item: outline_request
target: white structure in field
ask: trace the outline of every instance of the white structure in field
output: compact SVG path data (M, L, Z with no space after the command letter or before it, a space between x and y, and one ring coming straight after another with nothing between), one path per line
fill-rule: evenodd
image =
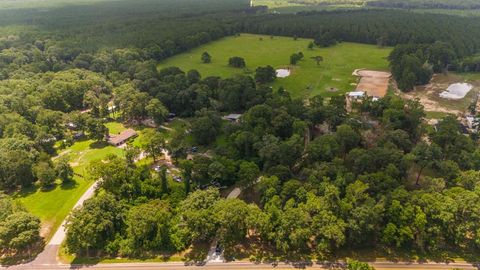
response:
M276 72L276 76L279 78L284 78L290 76L291 73L290 69L277 69Z
M366 92L362 91L354 91L352 92L348 92L347 95L349 98L356 100L357 99L361 99L365 97L366 96Z
M466 83L454 83L456 84L451 84L447 89L446 91L441 92L439 96L446 99L457 100L464 98L473 88L473 85Z

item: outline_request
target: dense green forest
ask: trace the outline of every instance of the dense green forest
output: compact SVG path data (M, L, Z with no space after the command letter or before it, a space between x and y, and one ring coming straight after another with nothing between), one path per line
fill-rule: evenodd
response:
M287 259L300 259L313 253L317 259L330 259L340 250L347 248L372 248L389 251L404 250L420 254L460 251L465 255L478 248L478 223L480 195L478 191L479 150L474 139L462 134L459 123L454 117L446 117L434 130L423 124L424 110L416 101L406 101L392 95L378 101L366 100L352 113L345 112L345 99L341 97L325 100L316 96L306 104L301 100L292 100L286 92L262 88L246 75L223 80L214 77L189 79L194 73L171 68L159 72L156 76L161 83L168 83L187 106L173 105L179 115L189 116L196 110L191 123L191 133L196 143L214 149L215 156L197 155L191 161L185 160L185 134L178 134L167 146L179 161L185 181L183 186L168 187L163 173L153 175L149 169L116 157L92 165L93 177L103 179L101 186L105 193L90 201L85 208L75 211L69 220L68 250L78 255L136 256L153 252L173 252L217 239L222 243L227 256L237 256L239 243L261 247L247 252L256 261L278 256ZM236 185L246 189L248 203L239 199L224 200L216 188L203 189L213 184L220 186ZM220 114L245 111L239 123L223 123ZM169 89L159 90L155 95L168 105ZM227 138L222 144L216 144L218 135ZM96 228L84 233L85 226ZM106 224L100 228L93 224Z
M0 10L0 24L5 34L18 33L17 27L21 27L22 38L28 39L52 39L71 49L87 51L91 52L104 47L113 48L136 47L143 48L156 45L174 53L180 51L179 47L187 49L220 37L232 34L229 25L224 20L229 16L227 12L235 12L240 13L248 7L249 2L245 0L238 1L230 0L225 1L209 0L204 1L142 0L134 3L130 1L118 1L96 2L90 5L77 5L53 8L44 10L36 8L28 9Z
M139 1L101 1L75 6L57 6L46 9L26 8L0 11L0 190L10 194L35 185L47 192L58 181L71 182L73 173L67 158L52 159L60 149L78 142L77 134L96 141L95 148L105 145L109 130L106 126L113 104L120 120L131 126L150 118L158 125L164 124L170 113L185 119L189 132L177 132L167 139L158 129L148 133L144 149L155 161L165 147L172 156L183 177L183 185L170 186L165 167L154 173L149 165L135 163L135 156L140 150L130 144L125 150L125 157L113 156L88 165L91 180L100 179L100 192L68 218L67 251L80 256L150 256L181 251L218 238L228 258L237 257L239 244L252 260L317 258L330 260L346 249L374 249L392 256L398 251L429 256L441 254L443 259L449 259L450 252L468 257L478 250L480 243L480 154L477 131L465 137L455 117L445 117L434 129L424 123L425 112L420 104L391 95L377 101L365 99L348 114L343 95L323 100L319 95L306 101L293 99L286 90L269 88L264 83L275 79L269 63L255 70L255 74L228 78L204 77L196 70L183 71L175 67L157 70L158 61L222 37L242 32L310 38L313 46L331 46L344 41L396 46L389 58L393 74L401 89L410 90L416 85L428 82L433 73L451 70L478 71L478 51L480 47L480 22L476 19L442 15L419 14L400 10L371 10L316 12L283 15L266 13L264 7L249 8L249 1L225 0L143 0ZM1 194L0 201L0 256L28 253L39 245L39 221ZM243 199L223 199L218 188L237 186L245 190ZM221 117L229 113L243 113L238 123L225 122ZM192 154L192 144L202 147L210 154ZM241 58L232 54L232 66L242 67ZM29 226L17 227L18 222Z

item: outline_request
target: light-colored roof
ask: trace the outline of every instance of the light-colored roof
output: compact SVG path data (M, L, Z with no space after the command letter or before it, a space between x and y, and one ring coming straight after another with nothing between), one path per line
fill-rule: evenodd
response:
M112 136L108 139L110 143L116 145L125 141L137 135L136 131L132 129L128 129L118 134L120 135Z
M227 115L223 118L228 119L232 119L236 120L241 119L239 118L243 115L241 114L231 114Z
M473 128L474 127L476 123L474 122L476 121L475 117L471 116L466 116L465 118L467 122L467 124L469 128Z
M361 97L365 96L366 93L363 91L352 91L354 92L350 92L349 91L348 96L353 97Z

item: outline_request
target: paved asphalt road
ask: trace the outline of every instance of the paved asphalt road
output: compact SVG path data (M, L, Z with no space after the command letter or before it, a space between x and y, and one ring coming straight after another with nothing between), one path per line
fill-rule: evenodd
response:
M281 269L300 269L304 268L309 269L328 269L319 265L308 266L285 264L282 263L277 265L265 264L257 264L245 262L234 262L232 263L211 263L201 266L190 266L183 263L145 263L109 264L87 265L83 266L79 265L26 265L0 269L17 270L31 269L34 270L51 270L78 269L109 270L109 269L120 270L130 270L134 269L145 270L154 270L158 269L163 270L238 270L258 270ZM458 268L467 270L468 269L478 269L469 264L460 263L450 264L449 265L432 263L424 264L398 263L380 262L371 264L378 270L398 270L403 269L418 270L427 270L431 269L442 270Z
M37 265L46 265L46 264L50 265L57 264L57 256L60 246L64 240L66 236L66 232L65 228L66 220L64 220L61 225L57 230L54 235L45 247L44 251L40 253L37 258L31 263ZM89 187L89 188L81 197L77 202L74 207L74 209L82 206L85 201L93 196L98 182L96 182Z

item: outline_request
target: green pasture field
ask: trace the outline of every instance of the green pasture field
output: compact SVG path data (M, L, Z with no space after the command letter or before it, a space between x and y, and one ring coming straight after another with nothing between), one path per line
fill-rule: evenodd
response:
M271 85L275 90L282 86L294 97L299 98L310 97L316 95L329 96L341 94L353 90L358 78L352 75L353 70L363 68L378 70L388 70L388 63L387 58L392 48L380 48L374 45L351 43L340 43L333 47L308 49L308 45L311 40L305 39L294 39L290 37L276 37L248 34L243 34L239 36L229 37L208 44L168 59L160 63L159 69L171 66L176 66L186 71L193 69L197 70L204 76L220 76L224 78L238 74L254 75L256 67L270 65L276 68L291 68L292 74L286 78L278 78ZM242 69L228 67L228 59L233 56L239 56L245 58L247 69ZM295 67L289 64L290 55L301 51L306 56ZM212 56L212 63L204 64L200 61L201 54L206 51ZM325 59L319 65L310 58L314 56L321 56Z
M365 8L365 1L361 0L357 0L345 1L340 0L336 2L329 0L324 1L320 0L311 1L307 1L300 3L294 3L287 0L254 0L253 3L254 6L267 6L271 12L280 13L294 13L308 11L322 11L329 10L348 9L352 9Z

